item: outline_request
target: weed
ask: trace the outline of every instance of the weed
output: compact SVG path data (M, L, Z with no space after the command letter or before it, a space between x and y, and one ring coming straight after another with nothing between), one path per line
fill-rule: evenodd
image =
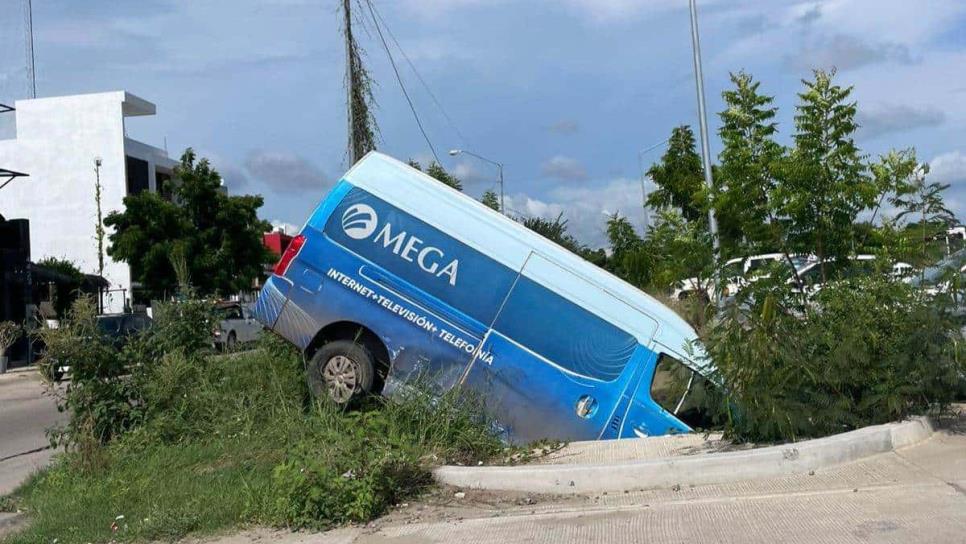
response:
M431 485L430 469L445 460L472 463L499 454L504 449L488 421L479 415L479 401L454 393L432 397L417 387L393 400L372 397L352 412L325 402L309 402L300 354L267 336L256 350L227 357L175 349L154 360L147 358L125 378L133 392L129 406L139 415L107 441L100 440L78 420L72 447L50 468L20 488L4 507L27 510L33 522L20 533L9 537L4 544L59 540L59 544L116 541L175 540L190 534L205 535L252 522L280 527L320 529L343 523L368 520ZM143 345L130 348L149 352Z

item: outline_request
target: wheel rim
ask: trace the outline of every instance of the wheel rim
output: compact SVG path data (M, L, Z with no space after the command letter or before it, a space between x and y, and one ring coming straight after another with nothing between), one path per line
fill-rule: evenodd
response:
M350 400L356 389L358 380L356 363L343 355L338 355L329 359L323 367L322 376L330 396L335 401L339 403L344 403Z

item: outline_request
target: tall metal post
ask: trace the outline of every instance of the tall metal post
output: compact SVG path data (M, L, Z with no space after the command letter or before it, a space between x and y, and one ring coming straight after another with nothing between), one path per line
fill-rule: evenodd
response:
M30 94L30 98L36 98L36 81L32 26L32 0L24 0L25 43L26 65L28 82Z
M710 196L714 189L712 174L704 89L697 16L696 0L689 0L693 54L701 141L704 176ZM709 205L708 212L709 230L712 237L715 270L714 275L714 286L715 298L720 300L720 272L718 268L718 262L720 258L720 245L717 221L713 207Z

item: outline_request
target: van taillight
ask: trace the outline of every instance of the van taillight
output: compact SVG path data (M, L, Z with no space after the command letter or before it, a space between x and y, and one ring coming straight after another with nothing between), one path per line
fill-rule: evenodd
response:
M305 242L305 236L300 234L293 238L275 266L273 271L275 275L283 276L286 272L291 263L299 252Z

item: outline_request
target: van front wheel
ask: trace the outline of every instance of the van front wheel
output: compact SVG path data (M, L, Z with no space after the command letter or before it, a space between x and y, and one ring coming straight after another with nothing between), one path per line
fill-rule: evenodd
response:
M307 377L312 394L317 397L325 394L336 404L345 405L371 391L374 379L374 366L372 357L365 346L348 340L339 340L325 344L313 356L309 364Z

